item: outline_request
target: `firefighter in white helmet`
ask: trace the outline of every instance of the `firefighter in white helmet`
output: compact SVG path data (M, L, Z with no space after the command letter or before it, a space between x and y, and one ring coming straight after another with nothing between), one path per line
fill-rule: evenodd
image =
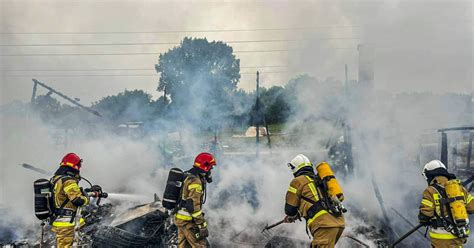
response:
M431 241L432 247L438 248L445 247L462 247L466 242L470 231L468 225L469 223L468 214L474 214L474 197L461 185L459 180L456 180L456 176L448 172L446 167L440 160L433 160L424 166L422 174L428 183L428 187L424 190L422 199L420 205L419 222L430 226L429 234Z
M309 159L304 154L299 154L288 163L288 166L291 170L295 178L291 182L286 196L285 213L286 215L285 222L293 222L303 216L306 221L307 227L313 237L311 247L326 248L333 248L342 234L345 226L344 218L342 214L336 215L331 212L324 203L324 195L327 195L320 186L319 176L315 174L313 166Z

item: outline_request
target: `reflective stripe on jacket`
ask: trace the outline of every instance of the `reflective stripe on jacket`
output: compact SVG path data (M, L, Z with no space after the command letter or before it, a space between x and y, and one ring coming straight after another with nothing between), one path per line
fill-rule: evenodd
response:
M203 183L199 177L194 175L190 175L184 180L182 189L181 200L181 207L175 215L176 219L180 221L193 221L199 225L206 223L202 211L202 207L204 194Z

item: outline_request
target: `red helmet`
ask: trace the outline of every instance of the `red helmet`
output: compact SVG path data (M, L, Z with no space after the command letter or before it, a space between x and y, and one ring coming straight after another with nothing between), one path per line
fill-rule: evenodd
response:
M82 165L82 161L83 161L79 156L74 153L67 153L63 158L60 164L62 166L68 166L73 168L79 171Z
M193 166L201 169L206 172L210 171L212 168L212 167L216 165L216 162L212 154L208 153L200 153L200 154L196 156Z

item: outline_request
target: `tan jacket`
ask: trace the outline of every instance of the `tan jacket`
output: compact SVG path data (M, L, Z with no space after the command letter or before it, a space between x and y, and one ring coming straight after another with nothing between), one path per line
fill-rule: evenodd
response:
M63 208L65 210L70 210L75 213L78 207L86 205L89 203L89 198L83 194L78 184L78 180L70 176L56 175L51 180L52 183L56 182L54 185L54 199L55 207L59 209L67 199L68 201ZM72 216L63 216L59 215L56 219L53 224L53 226L63 227L68 226L72 226L75 224L70 222ZM85 221L81 219L81 222Z
M435 182L444 188L445 185L448 180L445 176L437 176L430 185L424 190L422 199L419 207L420 213L428 217L435 217L435 212L437 213L437 217L441 215L440 210L439 200L436 202L435 198L439 199L441 197L436 189L432 186ZM439 228L434 228L430 227L430 237L436 239L456 239L459 238L455 236L441 227ZM463 187L464 200L468 214L474 214L474 197Z
M312 178L306 175L300 175L292 180L286 195L286 204L294 207L298 208L298 212L301 216L307 220L307 224L310 228L312 233L319 227L345 227L344 216L336 217L325 210L318 211L314 216L308 216L308 210L313 205L300 197L304 196L318 202L322 196L319 188L315 184Z
M199 177L191 174L187 177L183 183L181 198L181 207L175 215L176 225L183 225L192 220L195 224L200 225L206 223L202 210L203 199L205 194L204 189L203 183Z

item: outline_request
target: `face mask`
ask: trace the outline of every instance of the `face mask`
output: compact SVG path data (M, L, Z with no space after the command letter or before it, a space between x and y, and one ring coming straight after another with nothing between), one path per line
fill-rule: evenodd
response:
M212 179L211 171L207 172L205 175L205 179L207 183L212 183L213 180Z

